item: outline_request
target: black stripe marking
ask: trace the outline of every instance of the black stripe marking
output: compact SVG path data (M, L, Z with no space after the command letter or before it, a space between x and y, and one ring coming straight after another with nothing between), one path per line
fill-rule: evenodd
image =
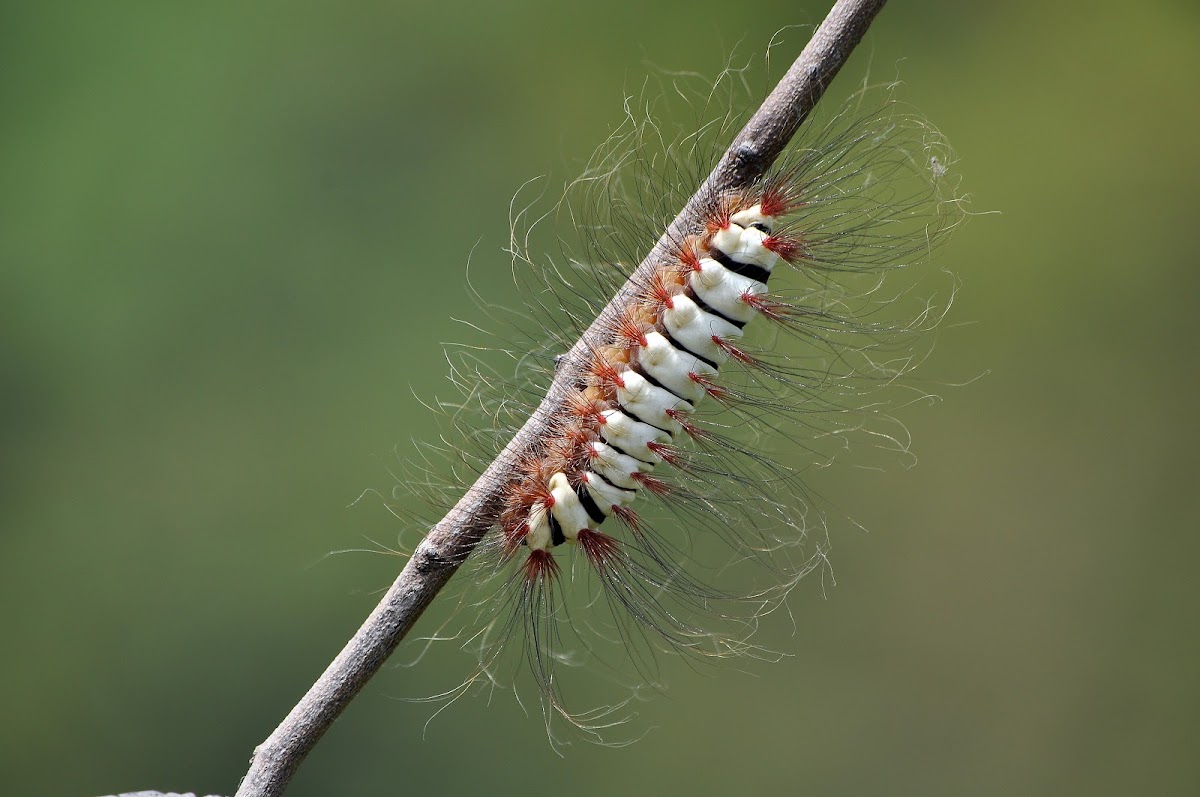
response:
M590 475L595 477L611 488L635 495L637 494L636 489L630 488L626 488L616 485L602 474L597 471L589 471Z
M658 463L643 460L636 457L622 449L610 441L606 439L606 444L615 451L621 454L629 457L637 461L652 467Z
M730 271L762 283L766 284L770 277L771 271L757 264L740 262L718 249L712 248L712 259Z
M719 365L712 360L696 352L685 346L673 337L665 325L661 324L656 328L664 337L672 347L680 351L691 355L700 361L710 366L715 370L719 370Z
M648 383L665 391L676 398L681 401L688 401L684 397L680 396L675 392L669 389L641 367L640 363L635 365L629 365L630 369L642 376Z
M748 227L756 229L768 235L772 234L771 233L771 229L765 224L761 222L755 222L751 224Z
M673 432L663 428L644 420L639 416L630 411L623 405L618 403L617 408L620 412L624 414L633 420L651 427L668 435L673 437Z
M554 516L552 512L547 513L549 520L552 546L558 546L566 542L566 537L560 524Z
M607 517L591 496L586 484L582 484L576 488L576 493L581 503L591 520L598 524L602 524Z
M712 315L722 319L733 325L739 329L743 329L748 322L738 321L728 316L707 304L689 284L685 290L685 295L695 303L699 309Z

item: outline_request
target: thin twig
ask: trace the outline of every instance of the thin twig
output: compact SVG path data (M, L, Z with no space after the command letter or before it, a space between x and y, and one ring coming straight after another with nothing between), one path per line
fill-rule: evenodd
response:
M400 575L363 625L279 726L254 752L252 763L237 792L237 797L273 797L282 794L296 769L361 688L379 670L429 604L489 529L497 523L503 499L523 454L546 436L550 419L556 416L581 372L588 352L602 346L610 318L627 303L639 278L651 273L670 243L697 229L698 213L706 197L750 185L768 169L824 93L826 87L847 59L886 0L838 0L797 60L727 150L721 161L631 277L561 362L547 395L529 420L457 504L423 539Z

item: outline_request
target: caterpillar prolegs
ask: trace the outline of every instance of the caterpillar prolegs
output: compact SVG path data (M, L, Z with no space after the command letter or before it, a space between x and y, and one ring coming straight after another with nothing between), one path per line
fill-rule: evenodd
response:
M892 284L895 270L922 262L963 216L948 175L953 156L937 131L904 109L888 88L859 91L841 110L809 124L775 168L746 188L705 195L696 227L670 240L601 313L627 269L605 264L637 263L713 161L697 132L668 136L660 126L630 119L564 196L557 211L583 242L567 246L566 262L538 268L521 285L537 316L559 330L558 352L569 347L598 315L604 320L599 344L587 346L544 436L524 455L508 484L498 526L486 540L474 578L493 577L497 598L476 603L483 621L464 635L482 658L477 680L496 684L502 652L520 638L548 717L558 714L590 732L610 723L621 702L588 714L567 709L558 667L586 660L620 671L620 659L630 659L644 681L656 682L654 651L663 648L709 657L764 653L749 639L762 617L778 606L799 577L824 562L826 545L810 536L823 523L809 500L798 452L823 465L855 434L907 451L903 432L881 431L897 401L883 391L915 367L950 300L921 293L919 279ZM736 120L729 116L702 130L715 143ZM514 236L517 262L534 263L524 237ZM547 351L545 378L553 374L554 351ZM745 568L757 574L739 581L728 576ZM475 390L460 368L455 379Z

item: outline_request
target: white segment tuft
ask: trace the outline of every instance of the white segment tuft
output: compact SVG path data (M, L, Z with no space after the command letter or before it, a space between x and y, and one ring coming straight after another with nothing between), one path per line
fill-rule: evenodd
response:
M570 540L576 539L580 530L584 530L590 528L590 518L565 474L557 471L551 478L549 484L550 491L556 501L551 510L562 529L564 536Z
M539 502L531 508L527 518L527 524L528 530L524 540L531 551L549 551L553 546L547 509Z
M692 404L677 397L668 391L654 386L640 374L635 371L627 370L621 374L625 385L617 390L618 400L621 405L646 423L676 433L682 429L679 423L666 414L668 410L691 412L694 408Z
M691 272L690 277L690 285L703 302L730 318L740 322L748 322L756 316L757 311L742 299L743 294L755 295L765 293L767 289L766 285L748 277L732 273L710 257L700 260L700 270Z
M763 225L773 232L777 219L776 217L763 214L761 204L756 204L752 207L734 214L729 218L732 222L746 228L750 228L753 224L758 223Z
M648 463L657 463L662 461L661 457L648 447L649 443L667 443L671 438L667 433L650 425L633 420L619 410L605 410L601 415L603 422L600 428L601 435L608 443L635 458Z
M702 310L687 296L682 294L674 298L672 308L664 310L662 317L663 324L673 337L682 345L720 364L727 360L728 354L713 342L713 335L729 340L739 339L744 331L727 321Z
M638 489L639 483L631 478L631 474L652 470L652 466L616 451L610 446L601 442L594 442L590 444L592 455L592 468L618 487L634 490Z
M716 369L687 352L681 352L669 343L665 337L656 331L646 334L647 345L639 348L638 359L639 366L670 391L694 404L705 395L705 390L688 376L691 372L705 377L717 374Z
M780 258L776 253L765 247L763 243L769 236L760 230L753 228L743 228L736 224L730 224L727 228L720 230L713 235L712 242L715 247L737 262L755 264L770 270L777 264Z
M623 490L606 482L594 472L585 472L584 477L588 490L598 507L607 515L612 513L614 507L632 503L638 493L630 489Z

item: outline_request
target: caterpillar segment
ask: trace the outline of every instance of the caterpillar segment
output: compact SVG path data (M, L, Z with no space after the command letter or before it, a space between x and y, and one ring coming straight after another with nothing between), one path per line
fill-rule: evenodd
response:
M556 462L580 463L578 473L533 468L515 494L519 506L509 506L505 536L529 550L525 571L531 579L552 577L558 570L546 560L554 548L572 542L580 545L595 566L615 556L617 541L597 530L607 518L616 515L636 530L636 518L628 507L643 489L661 495L668 483L650 474L656 467L681 461L673 445L682 433L697 437L696 427L687 420L706 395L720 395L715 380L747 325L758 313L773 268L783 259L778 249L793 250L792 243L771 237L778 218L789 207L776 201L767 214L761 201L709 224L709 230L678 248L676 262L660 268L636 302L614 324L611 347L596 354L591 368L593 383L568 401L577 423L567 438L578 454L554 457Z

